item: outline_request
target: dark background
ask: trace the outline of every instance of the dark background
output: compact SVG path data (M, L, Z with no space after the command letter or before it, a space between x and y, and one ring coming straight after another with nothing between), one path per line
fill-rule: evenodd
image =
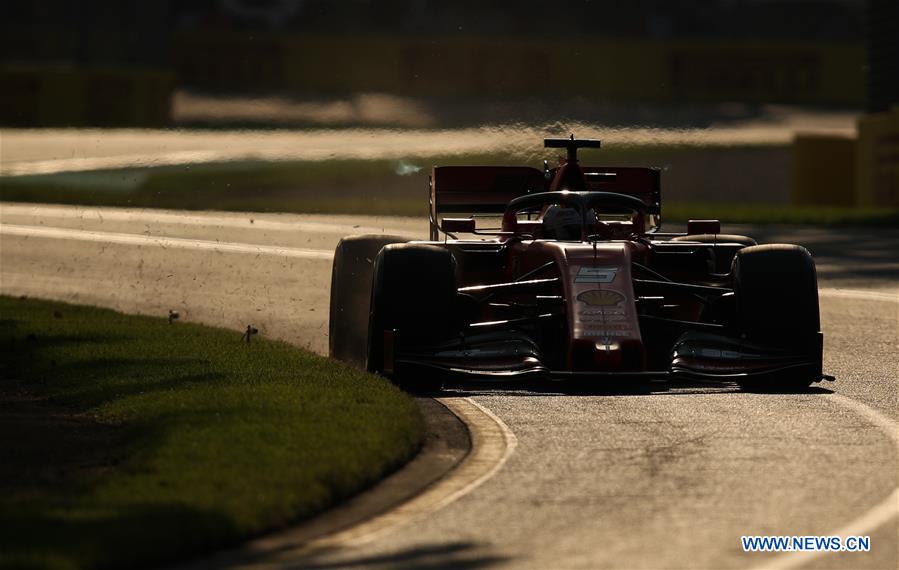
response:
M450 105L465 101L538 100L542 103L579 97L590 103L673 105L728 102L774 103L885 111L899 99L899 3L894 0L708 0L696 2L583 0L498 2L385 0L165 0L134 2L111 0L38 0L5 4L2 22L2 124L21 126L98 125L166 126L173 123L172 98L175 93L330 98L373 92L443 101Z

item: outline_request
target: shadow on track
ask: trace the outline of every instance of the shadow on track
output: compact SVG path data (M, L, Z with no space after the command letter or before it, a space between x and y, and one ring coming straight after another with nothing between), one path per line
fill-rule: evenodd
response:
M581 397L586 396L602 397L621 396L672 396L751 393L756 394L832 394L832 390L816 385L804 390L756 392L741 389L736 383L695 380L663 380L657 381L624 382L597 386L572 385L564 382L542 381L533 381L525 383L503 383L473 382L448 384L443 391L429 395L434 398L449 397L462 397L495 395L524 397L535 396Z
M352 556L352 550L336 549L329 548L316 551L287 560L274 562L274 566L285 570L316 569L322 570L342 568L382 568L412 570L436 570L441 569L476 570L493 566L507 561L507 558L485 552L483 546L472 542L450 542L441 544L428 544L402 549L380 554L368 554ZM259 557L247 556L219 567L236 567L260 561L265 562L272 553Z

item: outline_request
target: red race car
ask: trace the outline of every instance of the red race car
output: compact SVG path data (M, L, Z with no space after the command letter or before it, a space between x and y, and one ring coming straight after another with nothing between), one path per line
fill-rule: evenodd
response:
M433 392L452 380L518 380L541 378L568 381L588 389L621 382L682 376L733 381L750 390L796 391L828 377L822 373L822 349L815 265L807 249L794 245L758 245L749 237L721 234L718 220L689 221L686 234L661 233L660 171L649 167L582 167L577 158L578 148L599 148L599 140L568 139L545 139L545 147L568 149L559 167L479 166L435 166L429 183L430 241L415 241L389 236L354 236L340 240L333 263L330 314L330 355L385 376L412 392ZM443 217L449 212L467 217Z

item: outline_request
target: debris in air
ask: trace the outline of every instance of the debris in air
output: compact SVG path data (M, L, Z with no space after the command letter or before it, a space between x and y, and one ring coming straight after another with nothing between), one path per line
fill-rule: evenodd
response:
M421 171L422 167L403 161L399 161L394 170L397 175L404 176L417 173Z

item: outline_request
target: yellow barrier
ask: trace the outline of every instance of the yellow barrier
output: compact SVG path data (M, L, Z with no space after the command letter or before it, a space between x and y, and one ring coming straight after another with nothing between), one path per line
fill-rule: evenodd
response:
M853 136L817 134L797 134L794 139L792 150L792 203L798 205L856 206L856 186L855 182L856 160L856 141Z
M0 82L4 86L0 93L0 123L10 126L37 127L62 126L117 126L162 127L171 125L171 99L174 83L174 74L168 70L148 69L91 68L63 66L39 66L5 65L0 68Z
M899 105L889 112L866 115L860 118L858 122L859 139L856 152L858 165L856 181L858 192L858 206L877 206L899 208Z
M899 105L889 112L864 115L858 119L858 137L821 134L800 134L795 137L793 145L793 176L792 199L793 204L899 208Z

